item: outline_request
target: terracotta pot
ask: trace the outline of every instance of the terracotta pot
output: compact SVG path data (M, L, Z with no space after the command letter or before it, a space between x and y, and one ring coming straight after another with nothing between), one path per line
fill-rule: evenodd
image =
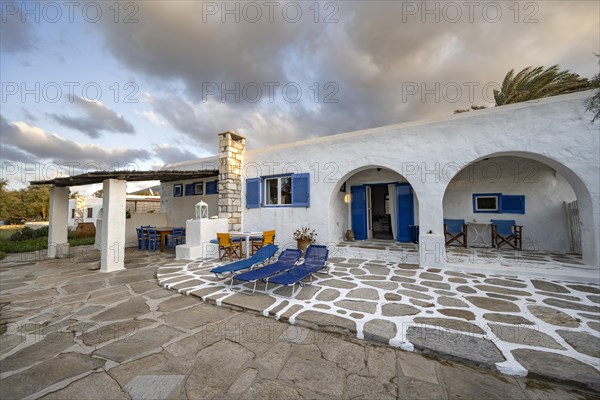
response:
M297 248L302 251L303 258L306 251L306 250L310 245L312 240L300 239L298 240L297 241Z

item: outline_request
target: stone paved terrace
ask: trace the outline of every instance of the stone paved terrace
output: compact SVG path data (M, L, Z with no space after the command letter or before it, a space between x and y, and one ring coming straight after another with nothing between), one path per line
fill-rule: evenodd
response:
M334 257L329 259L329 274L318 274L312 285L306 286L292 298L290 287L270 286L266 292L264 283L257 286L262 292L249 295L232 291L249 291L251 284L237 284L232 287L208 272L217 262L193 262L183 266L158 268L159 285L222 305L250 310L298 325L345 333L399 347L410 351L415 349L447 358L495 369L510 375L540 375L555 379L566 379L600 389L600 288L596 285L573 282L482 273L420 268L415 264L406 264L387 261Z
M347 399L399 398L408 399L531 399L597 398L598 393L586 388L531 377L523 378L500 375L494 371L445 360L441 361L369 340L359 340L350 335L325 332L283 322L241 309L261 296L245 297L234 307L218 307L193 296L185 296L157 286L157 268L181 269L187 264L175 261L171 255L133 251L126 254L126 270L107 274L98 273L98 253L89 249L69 259L49 260L32 253L9 255L0 265L0 399L151 399L255 398L266 399L338 398ZM399 271L426 272L408 268ZM323 314L315 314L324 324Z
M449 268L457 270L472 270L476 272L497 273L508 273L533 277L551 277L561 279L576 279L583 282L600 283L600 277L596 268L583 263L580 255L528 250L518 251L504 247L500 249L488 248L449 246L447 249L446 258ZM415 264L419 262L418 245L410 243L400 243L395 241L374 239L361 241L343 242L335 245L333 255L349 258L378 259L380 260Z

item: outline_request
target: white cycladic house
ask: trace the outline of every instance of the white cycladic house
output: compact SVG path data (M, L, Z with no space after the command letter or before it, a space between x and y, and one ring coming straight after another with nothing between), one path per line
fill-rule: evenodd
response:
M599 269L600 238L600 139L598 123L591 124L592 113L586 112L584 102L593 92L587 91L423 121L410 122L255 149L246 149L246 139L232 131L219 134L219 146L215 157L167 165L158 171L106 171L31 183L53 185L51 193L48 257L63 257L68 253L67 228L69 213L69 187L103 182L102 226L97 232L97 244L101 250L101 271L106 272L124 268L125 247L135 242L135 226L151 224L158 226L185 226L194 221L196 204L204 200L210 215L219 218L203 225L209 230L250 231L276 230L276 241L281 245L294 244L293 231L304 226L315 228L319 243L335 246L350 229L357 240L373 239L418 243L419 263L425 266L449 267L443 219L462 219L468 225L468 246L490 246L490 220L512 221L523 228L523 248L557 253L580 252L584 263ZM126 218L127 200L126 181L161 180L160 213L133 213L131 220ZM201 254L192 245L188 254Z
M102 198L91 197L75 195L75 198L69 200L68 211L68 226L71 228L75 228L79 222L91 222L95 224L100 210L102 207Z
M490 242L489 224L491 219L512 220L523 227L523 249L540 250L562 253L581 252L585 264L598 266L600 247L600 199L599 128L583 103L593 92L588 91L428 120L398 124L256 149L246 149L246 139L233 132L220 133L218 156L166 165L163 170L189 170L218 169L219 177L185 181L165 182L161 183L161 211L172 225L184 225L186 220L194 218L194 205L201 199L208 204L210 214L229 219L229 230L259 231L276 229L279 244L293 243L293 232L304 225L316 229L319 243L340 243L350 228L358 241L371 238L404 242L419 241L420 264L444 266L444 219L463 219L468 225L470 246L487 246ZM567 207L578 210L578 229L573 229L566 211Z

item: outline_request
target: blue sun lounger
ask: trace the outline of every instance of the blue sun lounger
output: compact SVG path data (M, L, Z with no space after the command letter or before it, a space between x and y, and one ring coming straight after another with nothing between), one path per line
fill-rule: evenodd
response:
M222 278L218 275L225 274L231 274L235 272L250 268L255 265L260 264L265 262L275 255L279 249L278 246L271 244L262 247L254 254L250 258L230 263L211 269L210 272L215 274L218 279Z
M236 275L232 278L231 283L232 285L234 280L245 282L254 282L254 287L252 293L254 293L256 289L256 285L258 281L292 268L302 255L302 251L295 249L285 249L280 255L277 261L269 265Z
M273 283L287 286L292 285L292 298L295 294L295 285L298 284L302 287L306 285L301 281L310 276L312 281L312 274L326 268L326 262L328 258L328 251L326 246L318 245L310 245L307 249L306 255L304 263L284 272L271 277L267 281L267 288L269 283Z

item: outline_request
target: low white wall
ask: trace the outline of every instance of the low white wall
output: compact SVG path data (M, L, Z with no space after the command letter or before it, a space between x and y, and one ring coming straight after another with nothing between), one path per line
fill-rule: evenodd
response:
M209 243L210 241L217 238L217 233L223 232L227 232L228 228L228 218L222 218L190 220L186 221L186 244L176 246L176 259L196 260L197 259L213 259L219 257L219 248L218 244Z
M488 222L492 219L515 219L518 225L523 225L523 248L564 252L570 251L569 242L569 234L564 206L564 202L574 201L576 197L569 183L557 172L546 165L533 160L517 157L495 157L470 165L449 183L444 199L444 218L463 219L468 223L475 219L479 222ZM473 193L501 193L505 195L525 195L525 214L489 213L473 213L472 198ZM491 238L485 238L489 242Z
M50 226L48 221L40 221L38 222L27 222L25 223L25 227L28 227L34 230L44 227Z
M185 185L190 183L201 182L208 182L216 180L217 177L210 178L161 183L160 194L161 192L161 213L167 214L167 222L169 226L185 226L187 220L195 218L195 206L198 202L203 201L208 205L209 216L213 216L218 215L218 194L206 195L199 195L185 196ZM183 184L183 193L181 197L173 197L173 186L176 184Z
M167 224L167 215L163 213L133 213L130 218L126 219L126 231L125 233L126 247L132 247L137 246L137 235L136 228L149 225L151 226L158 227L171 226Z

